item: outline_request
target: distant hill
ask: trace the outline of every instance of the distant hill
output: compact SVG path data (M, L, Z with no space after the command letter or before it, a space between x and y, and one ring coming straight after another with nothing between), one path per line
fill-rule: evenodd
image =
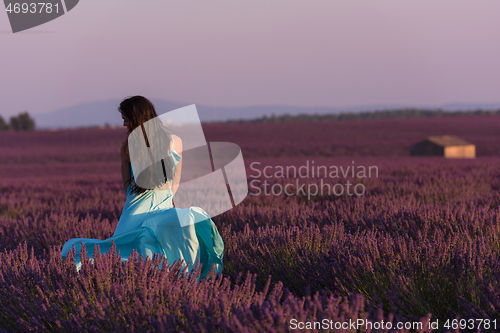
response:
M338 115L342 113L355 113L379 110L399 110L408 108L401 105L380 105L345 107L308 107L286 106L260 106L238 107L215 107L196 104L199 115L202 122L223 122L231 120L245 120L260 119L273 116L277 117L286 115L290 116L309 115ZM43 114L33 114L38 129L100 126L107 124L112 125L122 125L122 120L117 110L120 100L111 99L107 100L85 103ZM500 104L456 104L444 105L433 109L439 109L443 111L465 110L495 110L500 109ZM159 114L185 106L190 104L163 100L151 99ZM423 107L419 109L431 109Z
M67 108L58 110L44 114L36 114L31 116L36 120L37 129L52 128L84 127L99 126L106 124L113 125L122 125L122 119L117 109L120 103L120 100L109 100L80 104ZM173 110L184 105L166 101L161 101L157 106L157 109Z

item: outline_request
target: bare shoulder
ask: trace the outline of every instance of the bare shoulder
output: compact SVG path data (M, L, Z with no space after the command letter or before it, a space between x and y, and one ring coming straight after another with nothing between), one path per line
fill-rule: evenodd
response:
M173 147L176 152L180 154L182 151L182 142L181 138L174 134L172 134L173 139L174 141L174 145Z

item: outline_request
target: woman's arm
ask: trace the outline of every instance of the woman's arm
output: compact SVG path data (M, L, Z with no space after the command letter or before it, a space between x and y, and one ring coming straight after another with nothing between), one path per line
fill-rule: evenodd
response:
M122 179L125 191L127 191L128 186L131 185L131 167L130 162L126 153L126 141L122 143L121 150L121 169Z
M172 185L172 191L174 197L179 186L180 182L182 167L182 142L181 138L175 135L171 135L174 137L174 149L181 157L181 158L178 164L176 165L173 178Z

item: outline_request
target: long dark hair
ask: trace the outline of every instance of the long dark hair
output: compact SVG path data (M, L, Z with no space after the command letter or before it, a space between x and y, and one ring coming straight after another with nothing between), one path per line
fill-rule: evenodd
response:
M149 156L147 149L152 146L153 147L169 150L171 145L171 138L162 122L157 118L158 116L152 103L146 98L142 96L135 96L124 99L120 104L117 110L128 118L130 126L129 126L125 143L125 151L130 164L130 155L128 143L128 137L137 127L142 127L142 133L146 134L144 123L154 119L157 121L148 122L148 135L145 139L147 147L141 147L144 151L144 156ZM169 158L165 158L160 161L155 162L137 175L134 174L131 180L131 193L141 194L157 186L160 186L173 179L173 163L169 154ZM141 184L148 184L147 188L140 187L137 183L139 178Z

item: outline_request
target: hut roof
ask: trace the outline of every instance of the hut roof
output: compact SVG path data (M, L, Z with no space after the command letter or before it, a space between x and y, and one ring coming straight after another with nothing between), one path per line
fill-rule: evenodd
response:
M452 135L445 135L443 136L431 136L427 138L427 140L439 146L445 147L450 146L458 146L471 145L473 144L456 136Z

